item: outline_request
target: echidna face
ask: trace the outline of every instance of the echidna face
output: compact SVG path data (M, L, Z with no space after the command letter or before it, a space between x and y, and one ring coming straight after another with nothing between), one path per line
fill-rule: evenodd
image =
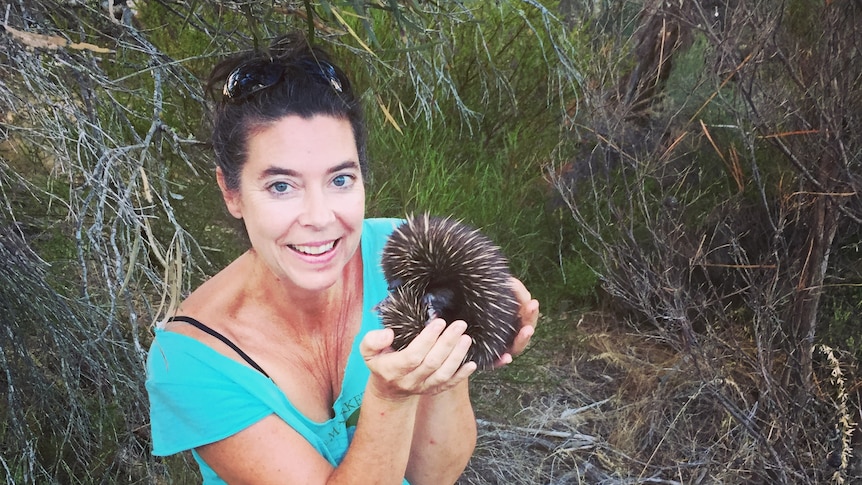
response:
M456 296L454 292L451 288L446 287L432 288L430 287L425 289L425 293L422 297L422 303L427 306L427 311L428 321L438 318L442 318L448 322L460 319L456 313L460 303L456 301Z
M466 333L474 340L466 359L476 362L480 369L490 368L511 345L519 328L518 305L510 287L510 274L507 261L498 248L481 233L457 221L446 218L434 218L424 215L410 218L393 232L383 250L382 263L384 274L390 287L390 294L377 308L384 326L395 330L396 340L392 347L399 351L413 340L431 319L439 317L447 321L464 320L468 326Z

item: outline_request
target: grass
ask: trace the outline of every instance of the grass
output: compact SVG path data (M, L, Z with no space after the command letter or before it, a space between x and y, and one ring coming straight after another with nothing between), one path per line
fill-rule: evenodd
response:
M530 198L536 191L541 173L540 160L529 160L515 167L501 150L493 144L484 153L480 153L484 142L456 135L445 129L430 130L420 125L406 128L404 136L384 126L376 127L380 131L373 136L371 153L374 154L371 166L372 176L369 186L369 214L387 214L397 216L420 211L458 217L469 223L497 233L498 238L505 233L504 225L514 229L524 228L531 217L538 214L537 207L530 203ZM516 234L535 231L511 231Z

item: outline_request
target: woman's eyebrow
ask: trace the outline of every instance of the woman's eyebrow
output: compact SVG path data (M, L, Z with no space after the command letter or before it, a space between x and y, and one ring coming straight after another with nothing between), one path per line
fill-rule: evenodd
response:
M300 177L301 173L293 169L272 166L264 170L259 177L261 179L273 176L279 176ZM353 161L348 161L339 164L327 170L327 173L330 174L347 169L358 169L359 166L357 162Z
M295 170L272 166L266 169L260 174L259 179L262 179L273 176L282 176L297 177L301 174Z
M331 168L327 172L331 174L342 170L349 169L358 169L359 167L358 163L354 161L348 161L343 163L342 163Z

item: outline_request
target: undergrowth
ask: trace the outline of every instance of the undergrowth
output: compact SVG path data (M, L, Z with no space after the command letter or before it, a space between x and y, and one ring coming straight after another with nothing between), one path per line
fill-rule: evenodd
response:
M753 352L747 337L729 330L716 337L727 344L709 349L709 377L702 363L681 354L658 335L647 333L608 313L574 312L544 319L528 352L500 373L481 373L473 379L472 387L479 424L479 443L470 465L458 484L613 484L636 483L685 484L813 483L857 483L862 477L859 446L851 443L854 424L859 420L858 404L860 375L845 355L838 355L833 349L821 347L818 352L818 391L825 404L809 406L799 417L812 428L809 442L822 444L809 450L801 462L786 465L785 471L775 467L774 457L764 452L760 428L778 433L789 423L761 421L755 382L762 378L737 351ZM806 475L794 475L791 469L796 467Z

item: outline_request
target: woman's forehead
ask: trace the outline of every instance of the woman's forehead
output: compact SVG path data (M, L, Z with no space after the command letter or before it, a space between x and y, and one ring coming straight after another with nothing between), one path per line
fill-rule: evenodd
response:
M354 167L359 168L358 152L352 128L348 120L329 116L317 116L306 118L291 115L272 123L250 135L248 143L247 162L255 165L258 171L271 173L294 174L312 169L329 172Z

